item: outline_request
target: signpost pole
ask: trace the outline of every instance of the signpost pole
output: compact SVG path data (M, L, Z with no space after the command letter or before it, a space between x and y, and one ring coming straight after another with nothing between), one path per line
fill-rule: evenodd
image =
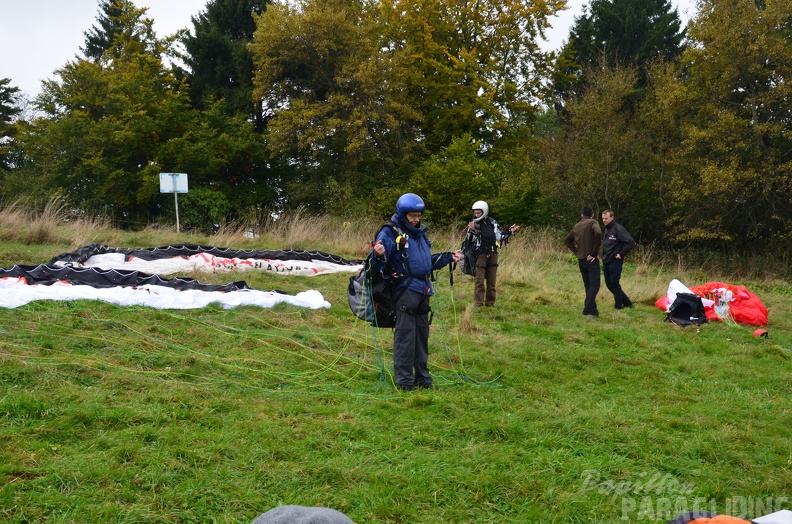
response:
M176 219L177 233L178 234L180 230L179 214L178 201L178 193L174 192L175 202Z
M177 230L177 235L180 231L179 211L178 204L178 193L176 185L176 174L171 174L171 178L173 183L173 189L175 201L176 222Z
M187 173L160 173L160 193L168 193L173 192L174 194L176 217L176 230L178 234L180 231L180 224L178 202L178 193L182 192L187 193Z

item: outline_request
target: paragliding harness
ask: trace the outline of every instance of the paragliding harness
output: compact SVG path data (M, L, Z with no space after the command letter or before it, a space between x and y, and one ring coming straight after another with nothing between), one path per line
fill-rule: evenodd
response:
M466 234L465 238L461 247L462 257L459 265L462 273L472 276L475 276L476 262L476 258L474 244L472 235Z
M669 307L667 313L666 320L678 326L685 327L691 325L695 325L699 326L707 321L703 303L701 297L692 293L677 293L675 300Z
M373 327L388 328L394 328L396 324L397 303L416 276L410 276L409 259L405 248L408 236L390 220L380 228L375 236L376 240L383 228L390 228L396 241L397 248L404 263L407 274L396 272L390 261L384 265L374 259L373 252L369 253L359 274L350 277L348 288L348 302L351 310L359 319L368 321ZM450 284L453 285L453 270L456 264L450 264ZM429 307L429 325L432 321L433 313ZM430 276L431 280L435 280L434 271ZM404 282L405 277L409 279Z
M396 303L408 288L410 283L415 277L411 276L407 282L399 288L405 274L394 272L391 262L383 265L375 261L373 252L368 255L364 263L364 267L358 275L350 277L348 288L348 302L353 313L359 318L368 321L373 327L390 328L396 327ZM380 228L375 236L376 240L383 228L390 228L396 240L397 248L400 252L409 274L409 262L406 251L402 247L407 243L407 237L393 222L389 221Z
M476 270L476 246L475 237L469 233L466 234L461 247L461 251L463 256L460 264L460 268L463 274L475 276ZM501 247L506 245L512 233L508 232L503 235L500 242L495 241L494 245L491 248L491 253L496 253L496 250Z

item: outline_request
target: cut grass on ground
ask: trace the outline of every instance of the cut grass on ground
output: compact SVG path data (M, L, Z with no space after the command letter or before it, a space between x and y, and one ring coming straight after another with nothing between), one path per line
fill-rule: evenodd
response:
M166 311L138 307L122 308L98 302L35 302L14 310L0 310L0 516L3 522L223 522L246 523L265 510L281 504L328 506L344 512L357 523L666 522L686 509L703 509L753 518L791 505L792 469L790 350L792 286L781 280L742 281L770 307L770 339L753 339L751 327L716 323L681 330L663 321L663 313L652 305L673 277L696 286L692 276L646 262L627 265L622 284L638 306L631 310L614 310L604 285L599 297L600 319L582 318L583 291L577 267L547 231L540 248L519 235L501 256L500 294L496 308L472 309L472 280L457 273L450 288L447 271L439 273L429 363L439 390L405 394L392 388L391 330L375 330L354 319L346 304L347 274L308 278L249 273L208 275L206 281L247 280L255 289L319 290L333 307L313 312L282 304L270 310L249 308ZM9 243L0 245L5 261L45 262L64 250L64 245ZM224 246L239 248L280 248L277 238L267 245ZM343 256L356 257L361 246L352 241ZM181 242L208 244L212 239L194 238ZM710 280L729 281L728 275L712 274Z

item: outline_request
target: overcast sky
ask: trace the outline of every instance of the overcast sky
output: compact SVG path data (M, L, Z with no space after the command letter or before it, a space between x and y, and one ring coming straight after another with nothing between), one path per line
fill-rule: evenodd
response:
M100 0L0 0L0 78L11 78L11 84L31 96L39 94L41 81L54 78L53 73L80 54L80 49L85 43L84 33L96 24ZM160 37L173 34L180 28L192 28L191 17L203 11L208 0L132 0L137 7L148 7L147 16L154 20L154 29ZM565 39L575 17L582 13L583 6L589 4L591 0L568 0L569 9L554 19L546 49L558 49ZM693 7L695 0L672 0L672 5L676 7L684 25L695 12Z

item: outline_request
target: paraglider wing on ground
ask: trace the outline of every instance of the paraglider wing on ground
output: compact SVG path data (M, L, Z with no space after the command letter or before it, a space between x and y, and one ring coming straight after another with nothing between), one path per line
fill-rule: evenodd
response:
M161 247L137 249L115 248L97 244L89 244L73 252L60 254L49 261L49 265L59 267L94 267L104 269L115 269L136 270L157 274L170 274L197 270L202 271L246 270L266 271L286 275L312 276L331 273L346 272L357 273L363 268L361 260L347 260L341 257L319 251L291 250L235 250L227 248L192 244L172 245Z
M678 293L692 293L702 298L705 313L708 321L717 321L732 320L737 323L758 326L766 326L768 322L768 310L759 298L748 290L745 286L718 282L708 282L702 285L688 288L678 280L674 278L669 285L667 294L656 301L655 306L664 311L668 312Z

